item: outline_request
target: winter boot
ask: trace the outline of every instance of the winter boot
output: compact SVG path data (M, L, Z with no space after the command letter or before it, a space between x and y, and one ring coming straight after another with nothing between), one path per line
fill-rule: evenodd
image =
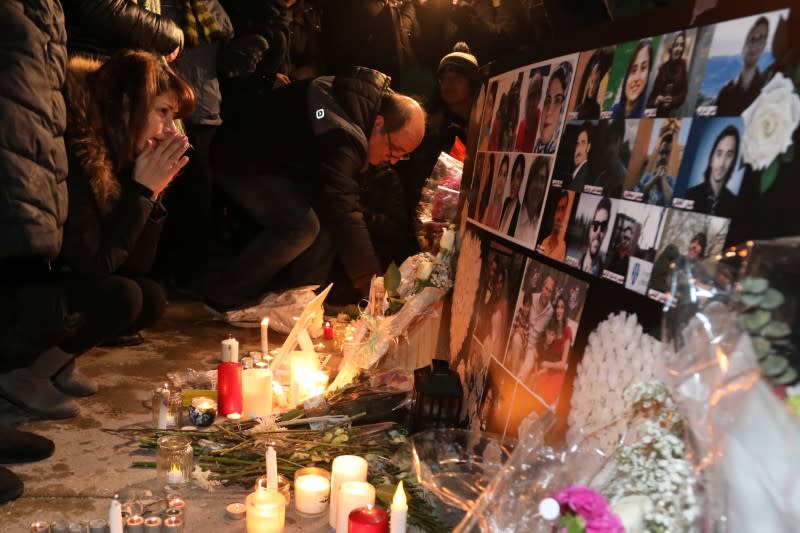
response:
M16 405L38 416L48 419L59 419L70 418L78 415L80 411L79 406L75 400L59 391L51 381L51 377L57 373L68 363L73 359L73 355L65 352L56 347L52 347L44 352L28 367L16 369L10 372L0 375L0 395Z
M22 481L12 472L5 468L0 467L0 504L17 499L18 497L22 495L24 488Z
M90 396L94 394L98 391L98 385L97 381L81 372L77 367L74 360L61 369L53 378L53 383L63 392L71 396L78 397Z
M0 463L17 463L37 461L45 459L51 456L54 451L55 446L53 441L33 433L22 431L8 427L0 427Z

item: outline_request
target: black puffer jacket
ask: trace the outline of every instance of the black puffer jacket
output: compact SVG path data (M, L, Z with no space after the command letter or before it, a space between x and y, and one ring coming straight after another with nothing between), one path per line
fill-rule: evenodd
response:
M309 196L324 226L333 232L337 251L353 284L362 291L368 289L370 277L381 272L381 266L371 241L360 199L358 177L367 164L368 139L380 106L381 99L392 79L381 73L367 68L357 68L346 74L293 83L278 90L248 115L241 115L235 120L225 119L214 140L212 156L216 171L229 176L281 174L293 176L310 191ZM278 210L280 199L276 199Z
M167 18L146 10L130 0L62 0L66 20L69 54L77 53L94 57L111 55L114 51L125 48L141 49L169 56L177 47L183 48L184 39L183 32L176 24Z
M54 259L61 248L62 229L67 213L67 192L66 188L67 160L63 137L66 124L65 104L61 90L64 84L67 58L63 13L56 0L5 0L0 3L0 126L0 260L22 256Z

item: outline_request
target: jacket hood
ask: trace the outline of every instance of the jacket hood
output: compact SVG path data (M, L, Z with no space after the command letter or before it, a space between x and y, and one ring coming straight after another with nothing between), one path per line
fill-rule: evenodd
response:
M343 109L354 123L362 129L367 137L370 135L375 119L379 112L381 99L388 90L391 81L390 77L378 71L363 67L355 67L352 71L333 77L333 93Z
M90 118L92 97L90 89L90 77L101 67L101 61L77 56L71 59L68 65L66 89L66 100L69 119L65 138L67 147L71 155L72 165L76 164L80 166L80 172L75 168L71 168L67 179L87 179L92 190L101 213L108 214L120 196L120 183L115 173L112 160L102 133L97 127L92 126Z

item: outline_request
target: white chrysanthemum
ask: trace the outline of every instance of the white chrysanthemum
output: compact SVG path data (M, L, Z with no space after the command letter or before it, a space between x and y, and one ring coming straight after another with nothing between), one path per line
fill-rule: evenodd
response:
M212 473L210 470L204 471L198 466L196 464L192 473L192 478L197 486L208 491L212 491L216 488L221 486L223 484L218 480L210 480L209 477Z
M657 340L645 335L635 316L623 312L611 316L597 327L589 336L588 344L578 368L571 401L571 410L568 418L569 428L567 436L568 442L575 442L591 434L593 444L609 454L617 447L621 431L624 434L633 401L626 397L624 391L634 383L650 381L661 374L658 361L664 360L662 356L655 357L665 349Z
M450 330L450 355L451 361L455 359L462 346L467 334L479 283L481 263L481 246L479 238L471 231L467 231L462 242L456 271L452 307Z

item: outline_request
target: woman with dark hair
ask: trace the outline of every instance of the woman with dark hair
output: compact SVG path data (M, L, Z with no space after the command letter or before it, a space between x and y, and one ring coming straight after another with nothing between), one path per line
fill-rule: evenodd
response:
M565 110L564 105L572 74L572 65L566 61L560 63L550 77L543 104L538 138L534 148L534 153L541 153L550 154L554 153L559 137Z
M689 244L686 256L689 260L695 261L703 259L706 255L707 239L706 233L698 232L692 238Z
M653 51L651 39L642 39L634 50L624 78L619 89L619 100L611 109L612 119L641 118L644 111L646 101L645 94L652 63Z
M489 314L490 326L485 338L483 340L483 344L486 350L500 360L503 360L505 345L508 334L508 329L507 324L508 320L509 292L507 281L507 270L504 266L500 266L496 272L492 295L486 309Z
M507 153L502 159L497 170L493 184L491 197L489 201L489 205L483 220L484 224L494 229L498 229L500 221L502 207L505 194L506 184L509 172L510 160Z
M680 31L675 37L670 48L669 58L660 66L651 90L647 105L648 108L657 108L656 117L668 117L677 116L677 111L684 103L688 88L688 72L687 63L683 56L686 49L686 31Z
M516 239L526 242L532 245L535 241L540 219L540 214L550 173L548 157L539 156L535 158L530 168L521 210L514 235Z
M731 216L736 210L738 199L726 186L732 175L739 156L740 140L739 130L734 125L729 125L722 130L716 138L709 154L708 163L704 173L704 178L702 182L686 191L685 198L693 201L693 209L699 212L721 216Z
M69 309L83 314L84 326L59 346L64 362L53 380L61 390L73 396L83 396L96 392L96 384L76 371L73 359L95 345L123 336L136 337L139 330L155 323L162 316L166 303L164 291L159 285L145 276L152 265L166 213L160 202L162 192L189 160L184 154L189 147L187 138L177 132L173 120L191 114L195 101L191 87L155 54L129 50L119 52L103 63L76 58L70 62L67 81L68 128L65 137L70 159L68 179L69 207L60 259L67 271L64 278Z
M549 213L552 217L550 227L550 233L541 239L537 247L537 251L548 257L559 261L563 261L566 254L566 247L565 236L572 203L572 197L569 192L562 190L553 190L552 200L548 197L548 208L553 210Z
M493 111L496 99L498 87L498 81L494 80L490 85L486 96L482 115L479 146L479 151L487 151L489 148L490 136L492 129L492 121Z
M596 50L592 55L584 71L584 75L579 90L580 99L575 107L575 111L579 120L599 119L601 110L598 100L598 96L601 80L607 70L603 68L603 56L600 50Z
M489 137L488 146L488 151L500 151L506 127L507 118L509 114L510 99L508 94L504 94L500 97L500 101L496 112Z
M563 384L566 371L569 352L572 344L573 335L566 316L567 304L563 295L558 295L554 307L554 313L545 331L545 338L553 336L547 346L543 346L537 355L538 371L536 391L548 404L552 405L557 400Z

